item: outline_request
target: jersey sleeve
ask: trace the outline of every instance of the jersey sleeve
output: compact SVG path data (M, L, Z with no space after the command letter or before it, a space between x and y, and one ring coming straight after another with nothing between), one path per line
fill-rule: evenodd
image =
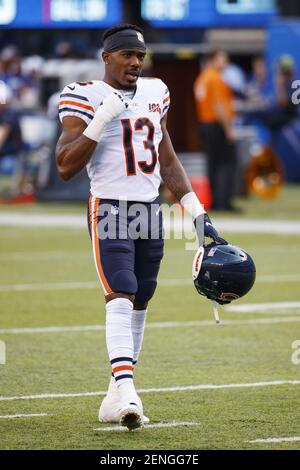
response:
M74 116L79 118L83 120L88 124L90 123L94 116L95 111L94 108L90 102L88 95L82 87L75 83L66 86L60 95L59 104L59 118L62 123L63 118L67 116Z
M168 110L170 106L170 93L168 87L162 81L163 87L162 106L162 112L161 117L163 118L168 111Z

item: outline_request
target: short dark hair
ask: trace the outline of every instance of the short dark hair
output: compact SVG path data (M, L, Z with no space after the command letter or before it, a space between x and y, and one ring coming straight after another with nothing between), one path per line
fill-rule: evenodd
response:
M125 23L124 23L105 30L103 34L102 39L103 41L108 37L116 33L117 32L129 29L134 30L143 34L143 29L136 25Z

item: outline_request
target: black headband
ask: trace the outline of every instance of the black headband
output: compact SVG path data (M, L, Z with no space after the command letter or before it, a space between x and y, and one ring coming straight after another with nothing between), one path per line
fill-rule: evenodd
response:
M125 30L119 31L107 37L104 41L103 47L105 52L115 52L121 50L139 49L146 52L146 48L143 36L141 32L131 29L127 29Z

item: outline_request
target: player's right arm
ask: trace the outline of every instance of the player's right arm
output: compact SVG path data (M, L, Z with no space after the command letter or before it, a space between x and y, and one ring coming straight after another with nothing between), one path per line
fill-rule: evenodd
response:
M82 170L90 160L97 145L97 142L85 136L83 133L87 127L87 124L80 118L73 116L67 116L63 118L63 130L56 147L56 159L58 172L61 177L66 181L70 179Z
M83 169L91 159L95 149L107 124L121 113L126 110L127 106L121 94L116 91L105 97L93 116L88 113L89 119L87 120L87 113L80 108L94 110L90 105L72 100L63 100L61 110L65 116L62 119L63 131L58 141L56 149L56 158L58 171L61 177L66 181L73 177ZM86 97L68 93L63 93L62 97L76 97L80 100L86 100ZM65 103L73 108L65 107Z

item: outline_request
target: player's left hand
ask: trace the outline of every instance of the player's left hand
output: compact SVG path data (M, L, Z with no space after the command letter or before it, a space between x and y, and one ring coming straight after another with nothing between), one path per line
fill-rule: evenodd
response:
M203 213L194 219L194 224L198 239L199 245L200 246L204 246L205 242L205 237L209 237L210 238L215 242L221 244L228 244L228 242L219 236L218 232L212 224L212 223L207 213Z
M204 236L210 238L217 243L224 244L228 244L228 242L219 236L218 232L212 224L212 223L207 213L205 213L204 216Z

